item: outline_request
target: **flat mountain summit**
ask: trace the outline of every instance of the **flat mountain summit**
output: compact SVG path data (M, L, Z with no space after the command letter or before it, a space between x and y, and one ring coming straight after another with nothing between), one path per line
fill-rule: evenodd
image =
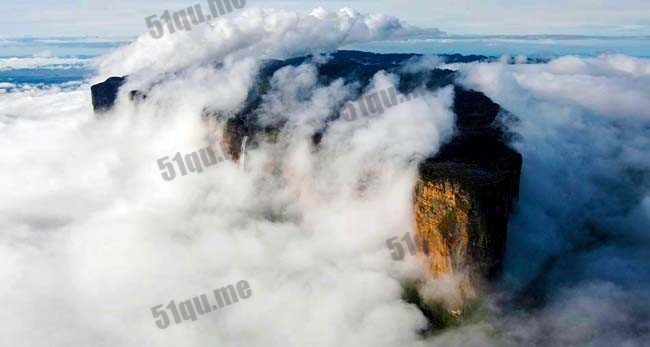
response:
M406 64L422 56L415 54L381 54L353 51L338 51L330 54L329 59L317 64L319 82L326 85L338 79L356 84L356 98L361 97L375 74L382 71L399 75L400 82L396 89L406 96L423 86L430 91L449 86L454 88L453 111L456 115L456 132L453 138L436 153L419 163L419 177L414 187L413 206L417 235L418 252L429 268L431 276L437 277L453 275L461 278L458 284L463 299L456 303L446 303L445 309L461 316L470 303L500 273L506 246L508 221L518 194L523 157L507 144L512 135L506 129L506 122L516 121L516 117L504 110L482 93L467 89L455 83L457 73L451 70L419 68L416 73L403 68ZM281 132L284 124L261 125L257 114L263 97L272 88L270 80L278 70L287 66L298 66L313 59L310 55L284 60L268 60L263 63L256 84L251 89L245 103L238 113L227 117L224 137L233 158L238 159L245 138L253 149L260 141L269 141L270 134ZM98 113L110 110L128 77L112 77L102 83L92 86L92 105ZM485 56L442 55L438 58L448 63L462 63L494 60ZM128 92L133 102L146 98L147 90ZM326 126L313 134L314 145L318 146L321 138L328 130ZM205 109L201 117L221 117L219 113ZM332 110L331 121L340 118L340 110Z

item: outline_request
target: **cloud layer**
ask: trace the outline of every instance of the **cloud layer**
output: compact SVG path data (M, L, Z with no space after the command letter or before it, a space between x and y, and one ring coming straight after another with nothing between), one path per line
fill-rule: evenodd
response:
M347 7L335 12L330 12L320 8L314 9L309 15L279 10L251 8L235 17L223 17L215 21L194 27L191 31L165 35L160 39L156 40L145 34L132 44L109 55L100 63L100 76L123 75L143 72L147 74L175 71L194 64L219 63L228 59L236 60L247 57L266 58L285 58L314 53L331 51L344 44L403 37L420 34L438 34L439 30L417 28L394 17L383 15L365 15Z
M315 72L319 60L277 71L261 110L262 120L287 124L276 144L266 143L249 153L245 171L232 162L218 165L199 175L182 177L168 183L161 178L156 159L177 153L191 153L221 139L224 119L206 120L199 117L204 106L230 115L240 107L256 78L259 59L331 50L343 43L397 36L415 29L391 17L365 16L347 9L332 13L317 9L310 15L271 10L250 10L234 18L156 41L146 36L102 59L97 81L112 75L132 74L127 90L156 81L145 101L135 104L122 97L113 111L99 120L92 114L87 84L79 88L17 89L0 94L0 146L3 156L0 185L4 198L0 203L0 300L6 304L0 315L7 346L167 346L190 345L253 346L361 346L612 345L640 346L648 337L648 234L650 227L649 161L648 60L613 55L589 59L565 57L544 65L471 64L447 66L461 71L461 84L481 90L521 119L510 125L522 138L515 144L525 156L521 201L511 226L508 263L501 290L486 299L487 317L425 340L416 333L427 324L419 310L401 300L401 283L422 273L415 258L399 263L392 261L384 240L413 230L412 193L417 171L410 158L434 153L453 133L452 91L449 87L389 110L379 117L333 122L318 149L310 141L314 130L322 127L333 106L350 97L352 87L338 80L329 85L319 84ZM156 328L149 308L173 300L182 300L243 279L250 281L253 298L167 330ZM375 75L369 88L379 90L398 84L398 76L381 72ZM538 308L524 310L512 303L521 294L540 297ZM440 62L431 58L412 69Z
M511 125L522 137L515 145L525 157L521 199L516 216L511 224L505 282L506 287L517 288L526 299L534 299L543 306L533 313L507 315L506 326L516 341L549 345L617 345L642 346L647 339L650 313L643 303L647 301L650 282L650 158L647 154L650 144L649 73L650 61L618 55L604 55L596 58L563 57L542 65L471 64L457 67L463 76L462 84L482 91L520 118L520 122Z

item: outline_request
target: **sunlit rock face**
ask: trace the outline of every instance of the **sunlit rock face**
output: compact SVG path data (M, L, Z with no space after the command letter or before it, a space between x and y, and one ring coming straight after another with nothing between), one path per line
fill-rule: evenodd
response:
M500 108L481 93L456 88L454 109L457 115L458 135L435 156L421 164L419 170L420 175L414 193L415 216L418 233L419 250L426 260L432 276L437 277L452 275L461 277L459 284L461 291L466 299L474 298L487 281L495 277L500 271L506 245L508 220L514 204L518 196L522 159L521 155L505 145L505 135L501 129Z
M468 253L470 241L471 228L469 223L472 201L472 195L455 182L440 180L427 180L420 178L417 183L415 190L415 214L418 233L420 250L426 256L431 274L436 278L448 274L459 273L463 274L467 273L472 263L468 262ZM471 290L469 278L463 280L463 290Z

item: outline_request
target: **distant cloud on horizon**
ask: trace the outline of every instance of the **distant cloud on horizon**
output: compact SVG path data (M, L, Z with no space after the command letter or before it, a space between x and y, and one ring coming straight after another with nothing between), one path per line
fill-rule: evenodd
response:
M624 36L650 35L650 2L643 0L601 0L597 6L592 1L578 0L550 0L543 3L525 3L513 0L486 0L479 3L462 0L412 0L408 2L389 0L322 1L272 0L248 0L247 7L268 7L307 12L314 8L321 6L329 10L336 10L345 7L352 7L363 13L381 13L394 16L421 28L437 28L451 34L513 35L550 34ZM163 2L151 0L142 0L135 3L125 0L62 0L52 4L34 0L10 1L0 6L3 13L11 13L0 24L1 37L48 36L137 36L147 31L143 18L153 14L160 14L166 10L176 11L197 3L207 4L206 1L171 0Z

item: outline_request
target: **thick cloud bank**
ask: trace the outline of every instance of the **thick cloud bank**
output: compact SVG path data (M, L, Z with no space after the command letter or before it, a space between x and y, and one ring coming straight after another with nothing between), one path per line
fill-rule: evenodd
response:
M39 68L54 69L61 69L82 68L91 65L91 59L67 58L45 57L33 57L31 58L4 58L0 59L0 71L19 69L35 69Z
M474 64L454 66L462 72L462 83L483 91L521 119L511 125L521 136L516 145L526 156L521 200L513 222L506 275L489 313L478 321L425 339L416 333L427 324L418 309L401 300L401 283L422 274L415 258L393 262L384 240L414 230L411 198L417 170L411 158L433 153L453 135L452 89L446 88L391 109L377 117L331 123L318 149L311 144L313 131L321 128L335 106L350 97L352 87L339 80L324 86L315 76L319 60L277 71L261 108L260 120L287 124L275 143L265 143L248 153L245 169L230 161L167 183L161 176L156 162L160 157L187 154L217 142L222 135L224 118L204 120L200 112L207 107L227 116L238 110L256 79L259 58L332 50L340 44L418 31L397 20L380 16L364 16L347 9L333 14L316 9L310 16L271 10L250 10L237 17L156 41L146 36L102 59L99 80L114 74L133 74L129 87L154 81L146 100L133 104L123 95L113 111L98 120L92 113L88 88L13 89L0 94L0 190L5 198L0 201L0 299L6 305L0 312L3 344L10 346L359 346L612 345L640 346L648 337L648 217L650 210L648 140L648 61L616 55L590 59L562 58L545 65ZM252 287L252 298L164 330L156 328L149 308L172 300L181 301L245 279ZM370 88L380 90L399 83L396 76L380 72L373 78ZM535 309L515 304L520 293L539 298Z
M200 63L218 63L228 59L234 60L251 57L262 58L290 58L296 56L334 50L344 44L357 43L426 34L433 35L441 33L438 29L422 29L408 24L394 17L383 15L366 15L349 8L344 8L336 12L329 12L321 8L314 9L309 15L272 9L250 8L238 16L223 17L218 20L194 27L191 31L165 35L157 40L145 33L132 44L108 56L100 64L100 77L141 73L148 75L155 73L174 71Z
M472 64L456 67L462 72L462 84L482 91L521 119L510 127L522 136L515 144L525 157L521 199L516 216L511 224L505 285L522 291L524 298L539 306L535 313L508 316L506 325L516 340L548 345L610 345L643 346L650 337L650 310L647 305L650 293L650 60L617 55L605 55L595 58L564 57L543 65Z

